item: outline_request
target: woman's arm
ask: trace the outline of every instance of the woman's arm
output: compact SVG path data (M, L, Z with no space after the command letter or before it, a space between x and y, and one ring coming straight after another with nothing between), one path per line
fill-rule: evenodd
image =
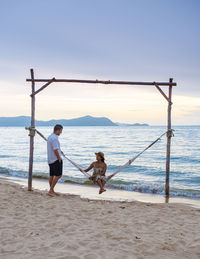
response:
M87 172L90 171L94 166L94 161L88 168L83 171Z
M104 174L104 177L107 169L107 164L105 163L102 173L103 176Z

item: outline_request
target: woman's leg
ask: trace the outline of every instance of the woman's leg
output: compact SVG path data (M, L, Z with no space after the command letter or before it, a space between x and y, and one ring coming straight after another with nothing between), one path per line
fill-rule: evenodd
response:
M102 180L102 186L103 190L106 183L106 181L104 180Z
M104 193L102 192L106 191L104 188L104 186L106 182L104 180L98 179L97 182L100 187L99 194Z
M101 191L103 188L102 183L100 179L97 179L97 182L100 188Z
M99 194L100 194L106 191L106 189L104 189L104 186L106 182L107 181L101 180L101 184L102 188L100 190Z

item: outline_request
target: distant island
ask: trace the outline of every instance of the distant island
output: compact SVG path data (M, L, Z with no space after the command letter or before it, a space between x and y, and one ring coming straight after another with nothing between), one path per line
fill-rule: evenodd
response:
M141 124L137 123L133 124L117 123L112 122L111 120L105 117L95 117L87 115L82 117L71 119L63 119L44 121L40 120L36 120L36 126L53 126L56 124L60 124L64 126L150 126L147 124ZM0 127L22 127L29 126L31 120L30 116L17 116L15 117L0 117Z

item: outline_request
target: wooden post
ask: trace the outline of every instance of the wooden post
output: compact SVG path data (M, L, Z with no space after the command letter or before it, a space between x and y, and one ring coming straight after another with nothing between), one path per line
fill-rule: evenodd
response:
M171 142L172 133L171 130L171 116L172 98L172 86L170 83L169 88L169 94L168 99L169 97L168 108L168 112L167 129L168 129L167 136L167 142L166 159L166 177L165 190L165 194L168 198L170 191L169 183L170 165L170 160ZM173 82L173 78L170 78L169 81L171 83Z
M31 122L30 135L29 133L30 139L30 145L29 162L29 167L28 184L28 191L31 191L32 189L32 180L33 162L34 145L35 125L35 95L33 95L31 97ZM34 74L34 70L32 69L30 69L31 76L32 82L32 94L35 92L35 87Z

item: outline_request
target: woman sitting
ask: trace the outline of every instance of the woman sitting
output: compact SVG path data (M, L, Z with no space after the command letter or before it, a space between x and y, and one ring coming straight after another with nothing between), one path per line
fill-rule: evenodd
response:
M102 152L97 152L99 153L95 153L96 157L96 161L94 162L85 170L83 171L87 172L90 171L93 167L93 174L89 179L93 181L93 182L98 184L100 188L99 193L100 194L106 191L104 188L106 181L105 173L106 173L107 166L105 162L104 163L105 158L104 157L104 153Z

